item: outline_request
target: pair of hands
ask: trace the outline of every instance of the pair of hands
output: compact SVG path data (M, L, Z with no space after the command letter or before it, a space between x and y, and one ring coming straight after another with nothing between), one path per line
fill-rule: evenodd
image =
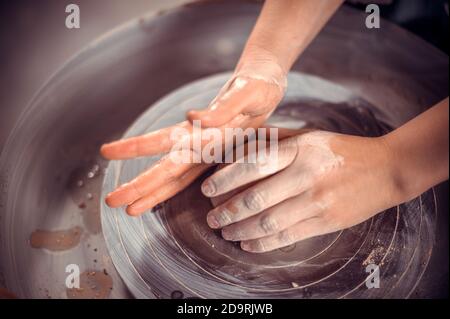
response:
M240 242L242 249L251 252L264 252L286 246L307 238L340 230L357 224L393 205L390 199L392 180L389 165L389 152L382 138L364 138L317 131L293 136L291 131L280 130L279 137L284 139L279 143L277 163L272 163L270 172L260 168L258 163L233 163L217 171L202 183L202 191L206 197L216 198L219 205L208 213L207 222L211 228L222 229L223 239ZM169 152L174 142L169 139L173 130L181 127L193 133L191 121L200 119L202 126L224 128L230 127L257 128L263 125L283 96L284 88L278 82L237 73L223 88L206 110L188 112L188 121L145 135L102 145L101 154L108 159L125 159ZM211 166L211 164L174 163L168 154L134 180L121 186L106 197L106 203L112 207L126 206L128 215L136 216L180 192ZM384 196L373 196L373 188L385 185L379 192L385 192Z

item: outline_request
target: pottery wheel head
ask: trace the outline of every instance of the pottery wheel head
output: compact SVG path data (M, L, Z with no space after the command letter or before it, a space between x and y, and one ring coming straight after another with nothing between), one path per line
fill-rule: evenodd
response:
M171 199L138 217L128 217L123 209L111 209L102 202L101 210L103 231L113 262L132 293L139 298L229 298L286 297L296 298L383 297L407 297L414 289L427 265L432 246L432 240L435 215L435 203L432 190L407 204L391 209L361 224L343 231L309 239L288 247L264 254L253 254L241 250L238 244L223 240L220 233L209 228L206 223L206 215L213 205L201 194L200 183L209 172ZM286 96L269 121L273 126L294 128L308 127L356 135L375 136L385 133L389 128L375 117L383 111L339 86L319 78L299 73L291 73L288 78L289 84ZM124 137L136 136L183 121L187 110L206 107L231 74L225 73L208 77L188 84L174 91L151 106L130 128ZM159 157L150 157L126 161L114 161L109 164L103 185L103 197L119 185L130 180L152 165ZM382 269L381 280L385 283L378 289L367 289L366 284L368 265L377 265Z

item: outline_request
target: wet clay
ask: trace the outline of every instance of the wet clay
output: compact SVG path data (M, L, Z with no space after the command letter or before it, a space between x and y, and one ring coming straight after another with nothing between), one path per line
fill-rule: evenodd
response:
M365 266L369 265L370 264L375 264L379 265L381 264L380 261L384 255L384 248L380 246L373 249L368 256L363 262L362 264Z
M66 290L67 297L70 299L104 299L108 298L113 288L113 283L112 279L106 272L102 271L84 271L80 276L80 288L72 288Z
M31 247L36 248L46 249L52 251L62 251L70 249L77 246L79 244L83 231L81 227L77 226L66 230L53 231L37 230L32 233L30 237L30 243Z

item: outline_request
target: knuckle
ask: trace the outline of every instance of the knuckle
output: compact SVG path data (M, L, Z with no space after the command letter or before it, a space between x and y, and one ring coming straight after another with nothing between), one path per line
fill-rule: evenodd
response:
M295 238L292 232L288 229L281 231L278 235L278 240L280 244L284 245L288 245L294 242L295 240Z
M216 218L220 225L225 225L229 224L233 222L233 220L232 216L228 210L224 209L215 214L215 218Z
M226 174L219 174L217 173L213 175L208 179L210 185L215 188L217 194L223 191L224 190L228 189L228 188L230 181Z
M265 234L269 234L275 232L279 229L279 224L277 220L272 216L267 215L260 218L260 227L263 231Z
M335 201L333 194L328 190L324 187L319 185L308 191L311 200L314 204L315 205L316 215L322 216L323 214L324 216L327 211L329 211Z
M250 190L244 197L244 205L250 210L255 211L259 211L263 209L265 204L265 201L264 196L260 191L254 190Z
M301 134L300 136L294 136L283 139L279 144L279 152L287 152L285 153L293 152L297 152L298 145L299 143L299 139L301 138Z
M279 165L278 156L278 152L273 152L272 150L266 149L261 149L258 154L257 163L255 169L255 173L259 176L264 176L269 174L274 173L278 170Z
M341 230L350 226L342 217L340 214L337 214L333 212L326 212L328 213L323 213L321 217L324 225L324 228L328 229L330 232L334 231Z
M245 239L248 232L246 228L239 225L232 225L222 228L222 229L221 233L223 238L227 240L239 241Z
M228 189L232 186L234 181L238 179L240 172L240 167L238 167L236 163L222 169L217 172L217 173L212 176L211 180L216 184L219 189Z

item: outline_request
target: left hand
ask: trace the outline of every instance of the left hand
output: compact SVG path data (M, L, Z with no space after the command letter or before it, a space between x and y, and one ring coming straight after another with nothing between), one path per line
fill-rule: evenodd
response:
M202 128L213 126L221 130L221 136L225 135L224 130L228 128L258 128L262 126L283 97L284 85L285 79L278 67L268 63L263 71L257 72L259 68L255 60L239 67L233 76L225 85L207 109L189 112L188 116L191 121L199 120ZM185 188L211 166L204 163L177 163L171 160L171 155L167 154L154 165L130 182L121 186L106 196L106 203L111 207L127 206L126 211L129 215L136 216L173 196ZM189 121L183 121L173 126L164 128L147 134L105 144L101 147L101 154L109 160L128 159L144 156L150 156L165 153L171 153L175 144L182 138L193 141L195 132L193 124ZM186 131L183 135L173 139L173 133L181 130ZM207 144L209 140L202 140L202 147ZM276 74L280 79L276 78Z
M401 200L397 195L389 148L383 138L371 138L352 136L319 131L315 131L285 139L278 144L278 161L270 166L272 171L261 170L258 163L233 163L216 172L202 183L202 192L210 198L234 192L231 198L209 212L207 216L207 222L211 228L222 228L223 239L234 241L241 241L241 249L251 252L267 252L307 238L337 231L360 223L379 212L397 204ZM245 185L247 189L235 193L237 189Z

